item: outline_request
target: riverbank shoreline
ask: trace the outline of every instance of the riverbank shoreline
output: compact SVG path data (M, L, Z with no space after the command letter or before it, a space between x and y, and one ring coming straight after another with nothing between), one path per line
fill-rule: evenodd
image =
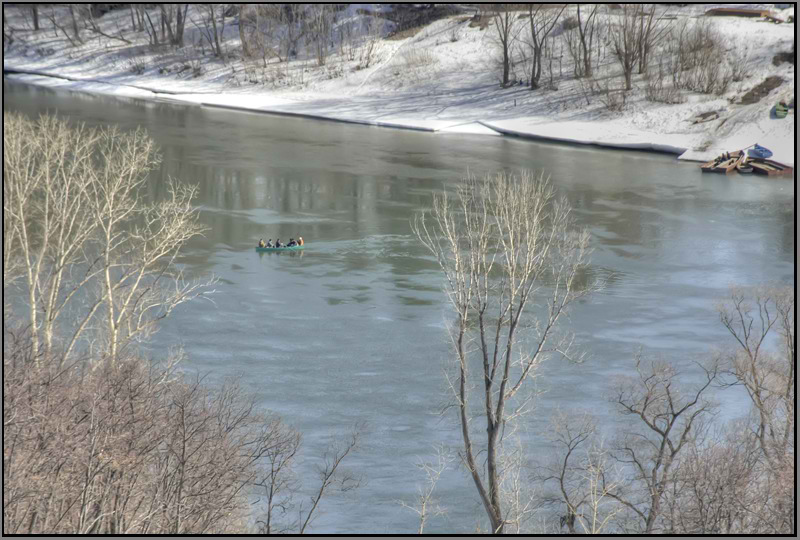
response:
M63 90L121 98L141 99L159 102L214 108L248 113L273 115L352 124L376 127L435 133L454 133L478 135L506 136L534 141L615 149L651 152L674 155L680 160L700 163L707 160L707 156L701 156L691 152L689 144L681 144L685 137L679 135L668 136L643 132L617 138L624 140L598 139L589 122L583 122L577 126L562 122L546 124L538 129L517 130L505 126L509 124L513 126L518 119L504 121L442 122L437 125L424 125L420 122L388 122L339 117L325 114L280 109L293 101L276 99L277 105L245 106L228 103L215 103L212 99L225 95L214 92L199 92L183 93L172 90L140 85L119 84L93 79L80 79L62 74L4 66L4 76L15 81L57 90ZM588 137L565 136L565 129L588 133ZM596 120L595 125L602 124L603 120ZM793 167L793 161L785 164Z
M688 148L663 144L644 142L618 143L524 132L504 128L485 121L468 122L457 126L434 127L419 125L340 118L318 114L272 109L266 107L256 108L197 100L196 96L205 94L182 94L178 92L134 85L120 85L98 80L83 80L61 75L38 71L9 68L4 68L4 76L13 81L52 89L122 98L139 99L190 106L198 106L258 114L266 114L394 129L399 129L432 133L456 133L480 135L506 136L534 141L615 149L664 153L679 156L685 152ZM701 162L703 160L689 158L684 161ZM219 95L214 93L204 93L209 96Z

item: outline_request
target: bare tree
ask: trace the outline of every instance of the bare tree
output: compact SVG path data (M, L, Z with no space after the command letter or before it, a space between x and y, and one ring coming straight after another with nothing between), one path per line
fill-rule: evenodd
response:
M150 44L158 47L161 41L160 41L158 36L158 32L154 25L146 5L139 5L140 13L143 13L143 18L147 20L148 25L142 24L148 34Z
M364 69L368 68L376 58L378 49L384 33L384 24L378 17L371 17L365 24L362 35L363 40L359 52L359 66Z
M72 46L76 46L83 43L77 17L75 11L80 9L81 5L67 4L67 12L69 15L69 21L71 25L71 34L61 23L59 13L63 13L57 6L51 5L49 12L45 12L47 17L53 26L56 35L59 30L63 33Z
M81 37L75 12L76 7L75 4L69 4L69 11L72 25L73 33L75 41L79 43L84 43Z
M534 90L539 88L539 81L541 76L542 66L542 52L548 36L555 26L564 10L567 4L558 7L540 3L540 4L530 4L528 8L528 13L529 31L527 43L531 52L530 90Z
M631 475L631 482L607 493L633 512L639 523L637 531L646 534L660 532L665 494L674 481L673 464L696 431L698 426L713 410L713 404L704 396L718 375L716 365L709 368L702 367L703 379L696 388L687 390L680 387L676 370L665 362L645 362L637 355L636 362L637 377L625 377L618 383L613 399L622 415L637 421L629 428L623 429L619 441L615 443L611 453L613 458L628 469L626 473Z
M73 267L81 262L84 250L97 227L88 210L87 189L92 177L94 147L99 137L97 132L82 128L72 129L64 122L51 117L42 117L35 123L19 115L6 113L4 119L4 287L13 283L20 277L24 280L33 357L38 358L41 346L47 355L52 351L57 321L77 292L97 275L97 270L88 269L75 283L66 284L66 279ZM79 335L82 331L79 325L74 331Z
M588 13L581 11L581 4L578 4L577 10L578 32L580 39L580 49L581 53L580 62L577 54L574 58L577 71L579 64L583 69L575 74L584 77L591 77L593 72L592 69L592 56L594 49L595 29L597 25L597 14L600 10L600 4L588 4Z
M726 303L719 306L720 320L734 338L737 347L723 356L727 385L744 387L752 403L750 435L757 443L763 464L759 481L764 487L762 511L751 515L758 516L758 531L772 533L784 533L795 530L794 454L796 421L795 396L796 361L795 322L795 289L789 286L762 286L747 289L733 288Z
M240 41L242 46L242 53L244 58L250 58L253 54L251 51L248 40L246 36L247 19L245 17L248 4L239 4L238 7L239 19L239 23L238 25Z
M240 7L239 14L240 22L239 27L240 37L242 41L243 53L247 58L258 56L262 57L263 67L267 66L269 60L276 58L282 62L282 50L280 37L281 29L282 6L274 4L262 4L256 5L244 4Z
M565 513L559 516L561 529L566 527L570 534L577 534L576 517L581 513L586 500L583 486L577 476L582 470L574 464L574 460L579 459L578 453L582 451L582 447L595 433L595 424L592 418L585 414L574 418L562 412L556 415L551 419L549 437L556 448L556 457L552 458L551 463L539 467L539 471L535 475L535 479L544 484L553 483L557 486L553 494L543 494L542 498L545 505L558 507L565 506Z
M40 30L39 21L39 8L38 4L32 3L34 4L29 4L31 11L33 23L33 27L34 31Z
M601 443L588 450L581 466L582 480L586 494L583 500L585 511L575 512L576 520L580 525L582 533L595 535L604 533L608 530L618 514L622 512L622 505L614 503L611 499L611 494L623 482L620 471L610 463L608 452Z
M614 53L622 69L625 82L625 91L632 90L632 74L642 51L640 47L640 25L641 7L637 4L624 4L621 12L614 23L611 34Z
M664 531L671 534L732 534L777 532L763 526L763 517L769 514L770 489L765 489L769 481L761 465L758 447L754 438L746 435L747 424L739 421L720 428L710 426L698 430L699 435L691 439L684 453L674 466L674 481L664 494Z
M278 424L270 427L270 431L275 434L274 441L267 450L261 476L255 483L263 490L263 516L258 519L256 523L259 534L276 534L290 533L299 527L299 521L284 522L283 518L295 509L292 499L297 490L297 484L293 472L293 464L301 443L301 434L285 425Z
M299 54L300 44L306 36L306 26L303 22L305 15L305 6L301 4L284 4L281 13L281 21L285 28L283 36L284 54L284 58L287 62Z
M794 291L792 287L763 286L732 290L726 302L719 305L720 320L734 338L736 347L713 359L710 367L702 368L703 380L692 389L678 382L686 377L664 362L645 362L637 356L637 376L620 380L613 400L623 416L637 421L628 422L608 452L586 452L586 459L580 460L581 450L598 448L594 421L586 415L572 418L562 413L553 420L552 440L560 450L552 464L542 467L535 477L554 489L543 496L543 503L564 509L560 522L571 533L611 529L615 532L685 534L787 534L795 528L794 403ZM744 387L754 404L748 417L721 425L712 422L714 407L707 396L713 384ZM608 456L624 469L611 467Z
M213 281L187 281L172 263L186 240L203 232L191 203L196 188L168 181L165 195L158 201L147 201L143 188L148 174L158 160L153 141L141 130L124 134L113 128L94 129L69 127L64 121L45 116L34 122L13 114L3 114L7 130L4 145L4 235L8 243L4 255L4 277L9 285L21 282L35 358L41 349L49 355L60 335L64 359L68 359L81 339L102 339L111 358L130 340L145 337L178 305L202 293Z
M650 53L653 49L669 33L669 26L664 18L667 12L667 8L658 13L656 12L656 4L642 5L640 9L638 37L638 60L639 62L638 73L643 75L647 70Z
M3 10L3 43L9 45L13 44L14 40L13 34L13 30L7 23L5 15L5 10Z
M293 448L295 438L279 418L260 412L234 381L212 390L199 379L180 378L172 361L161 367L136 357L119 358L117 362L98 360L96 369L87 372L76 365L62 367L34 362L23 335L16 346L4 348L4 533L31 534L211 534L247 532L251 485L265 474L261 464L269 452L279 448Z
M120 23L117 19L116 24L116 34L109 33L103 30L97 22L95 18L93 9L89 9L85 11L85 27L93 33L109 39L120 41L124 43L131 44L130 40L124 37L124 33Z
M226 57L223 45L224 41L225 17L227 6L226 4L209 3L198 5L203 16L200 22L194 19L191 20L195 26L208 43L215 55L225 61Z
M728 51L729 46L723 39L717 28L706 19L702 18L692 22L684 21L672 28L671 36L666 45L666 57L670 60L673 82L676 87L702 93L713 93L720 95L724 93L735 75L729 68ZM735 71L739 72L740 68L736 67Z
M141 29L138 25L137 27L136 9L134 8L134 4L130 3L128 5L131 18L131 31L135 32L140 30Z
M358 448L363 427L356 424L349 435L343 438L335 439L329 446L323 458L323 464L317 467L319 482L319 488L310 496L310 506L305 512L304 518L302 505L299 512L300 518L299 534L303 534L316 516L320 501L332 487L344 492L358 488L362 480L361 476L341 469L341 463L353 452Z
M160 4L161 19L163 27L166 29L169 43L177 47L182 47L184 42L184 33L185 25L189 4Z
M280 423L264 428L271 433L270 444L263 456L258 478L254 484L262 489L263 501L259 500L257 504L263 509L256 517L256 529L259 534L304 534L319 513L320 502L333 489L346 492L361 486L361 477L343 469L342 462L358 448L363 426L356 424L350 433L341 437L335 437L329 445L322 459L322 464L316 468L319 480L319 484L310 497L309 507L294 501L302 488L294 475L294 462L300 447L301 437L298 432Z
M402 501L399 503L404 507L416 513L419 517L419 526L416 534L423 534L426 523L429 518L439 516L445 514L446 510L439 505L438 501L434 496L436 486L443 472L455 458L443 447L436 447L436 458L435 462L421 461L417 463L417 467L425 473L426 477L426 483L422 486L418 486L418 492L414 505L410 505Z
M310 4L306 7L308 11L306 15L305 22L307 29L306 33L313 44L318 66L324 66L332 39L331 39L335 13L333 4Z
M726 304L719 306L720 320L736 341L737 349L726 356L726 373L732 380L731 384L743 387L747 392L753 404L757 420L754 434L765 457L774 468L780 466L784 458L794 447L795 411L794 407L796 367L796 348L794 336L794 290L789 287L761 287L749 289L733 289ZM775 353L768 350L768 341L773 333L777 334L780 346Z
M544 505L557 507L565 513L559 515L559 525L561 529L566 528L570 534L600 534L612 531L617 515L623 510L623 506L609 495L622 484L622 472L613 464L608 451L596 432L596 421L586 413L574 416L559 411L551 420L550 437L557 450L550 464L540 467L534 478L547 486L552 486L554 490L539 495Z
M588 233L572 231L571 211L566 200L557 198L547 178L524 172L517 176L499 174L481 181L471 176L464 179L455 197L444 193L435 197L431 224L423 214L414 223L415 234L434 255L446 277L446 291L457 316L450 331L455 353L455 377L449 381L454 392L464 447L460 455L475 485L490 522L492 533L502 533L515 518L502 503L504 480L511 471L503 468L503 435L511 421L527 412L532 399L529 383L542 361L555 352L570 357L572 340L570 335L557 336L557 324L574 300L585 294L593 287L580 278L588 253ZM475 395L470 391L473 384L479 385L482 391ZM478 455L485 455L485 468L478 464ZM540 305L542 312L533 311Z
M55 6L51 5L49 10L45 12L45 16L53 26L53 35L58 36L59 30L73 47L81 44L80 32L74 12L74 7L70 4L67 12L63 12ZM68 12L71 16L72 28L72 34L61 23L61 14L64 14Z
M502 57L502 76L501 85L505 87L510 83L510 68L512 61L512 56L514 45L520 30L518 25L515 22L515 15L510 4L492 4L491 7L493 11L492 21L496 32L496 38L500 48Z

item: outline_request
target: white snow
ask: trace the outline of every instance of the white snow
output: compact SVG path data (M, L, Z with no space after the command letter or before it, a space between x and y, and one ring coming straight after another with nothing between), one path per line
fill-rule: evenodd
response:
M4 47L4 68L35 73L9 76L34 84L95 93L315 117L387 127L486 135L509 134L615 147L649 149L679 154L681 159L708 160L721 153L758 143L771 149L776 160L794 166L794 109L782 121L770 116L777 100L794 98L794 65L772 65L772 56L792 48L795 24L776 25L752 19L733 17L715 17L710 20L730 41L730 54L747 54L747 76L721 96L692 94L684 104L668 105L646 101L643 80L637 75L623 112L609 112L596 97L589 104L579 82L572 77L572 64L565 50L559 72L553 75L559 89L530 91L524 86L499 88L492 28L471 27L467 15L435 21L410 38L381 41L370 67L357 70L355 62L334 53L321 68L312 59L262 65L260 59L245 66L235 54L239 47L238 30L230 17L226 25L226 45L233 58L224 63L205 54L201 75L193 78L179 67L198 64L199 31L187 23L186 47L179 51L155 51L147 45L147 34L131 32L129 13L125 10L110 12L97 21L110 34L122 27L131 45L86 33L85 43L73 48L62 34L56 37L50 29L33 32L20 9L4 7L16 41ZM753 105L738 105L740 96L771 75L780 75L786 82ZM621 85L618 66L609 53L599 68ZM673 11L679 17L693 17L705 12L713 5L692 5ZM722 111L718 120L692 125L694 115L711 110ZM381 11L381 6L353 5L344 13L349 17L362 17L356 10ZM135 57L146 61L144 73L134 73L130 68ZM785 19L795 8L772 12ZM763 7L772 5L752 4L738 7ZM546 66L541 79L549 79ZM518 66L516 76L525 77Z

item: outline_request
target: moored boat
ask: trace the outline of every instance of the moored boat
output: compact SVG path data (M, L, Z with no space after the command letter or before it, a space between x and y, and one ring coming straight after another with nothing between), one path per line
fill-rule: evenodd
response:
M784 118L786 117L788 113L788 109L784 103L783 102L779 102L775 107L775 114L777 118Z
M745 153L742 150L738 151L725 153L710 161L701 165L702 172L709 172L726 174L731 172L736 169L737 165L745 159Z
M738 173L743 174L753 174L754 169L748 159L744 159L737 165L736 169Z
M789 175L793 173L793 168L781 164L771 160L760 159L749 160L748 164L752 166L754 174L772 176Z
M746 150L747 158L766 159L771 158L773 154L772 151L756 143L756 144Z

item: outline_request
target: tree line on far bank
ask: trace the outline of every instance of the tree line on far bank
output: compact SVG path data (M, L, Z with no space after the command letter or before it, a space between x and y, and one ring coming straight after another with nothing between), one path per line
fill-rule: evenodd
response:
M210 59L232 66L231 83L266 84L279 87L307 85L313 71L328 79L344 76L348 71L368 68L386 56L382 49L383 40L412 36L432 20L458 14L466 9L440 4L391 4L388 10L352 9L350 4L91 4L33 4L15 6L33 32L51 32L76 48L96 38L130 51L125 61L131 71L142 75L150 66L140 46L145 35L152 57L179 58L183 67L161 65L161 73L177 72L182 76L202 76ZM642 87L647 100L663 103L682 103L689 93L724 95L734 84L747 78L751 57L749 45L724 37L710 17L691 18L679 14L679 7L660 4L504 4L477 5L474 16L450 17L442 37L456 43L467 25L486 32L485 63L503 87L522 84L535 91L551 91L567 80L575 80L586 104L596 101L613 110L623 109L634 86ZM429 51L417 50L413 45L401 56L411 70L433 61ZM23 29L7 23L4 7L4 43L10 45L25 36Z

